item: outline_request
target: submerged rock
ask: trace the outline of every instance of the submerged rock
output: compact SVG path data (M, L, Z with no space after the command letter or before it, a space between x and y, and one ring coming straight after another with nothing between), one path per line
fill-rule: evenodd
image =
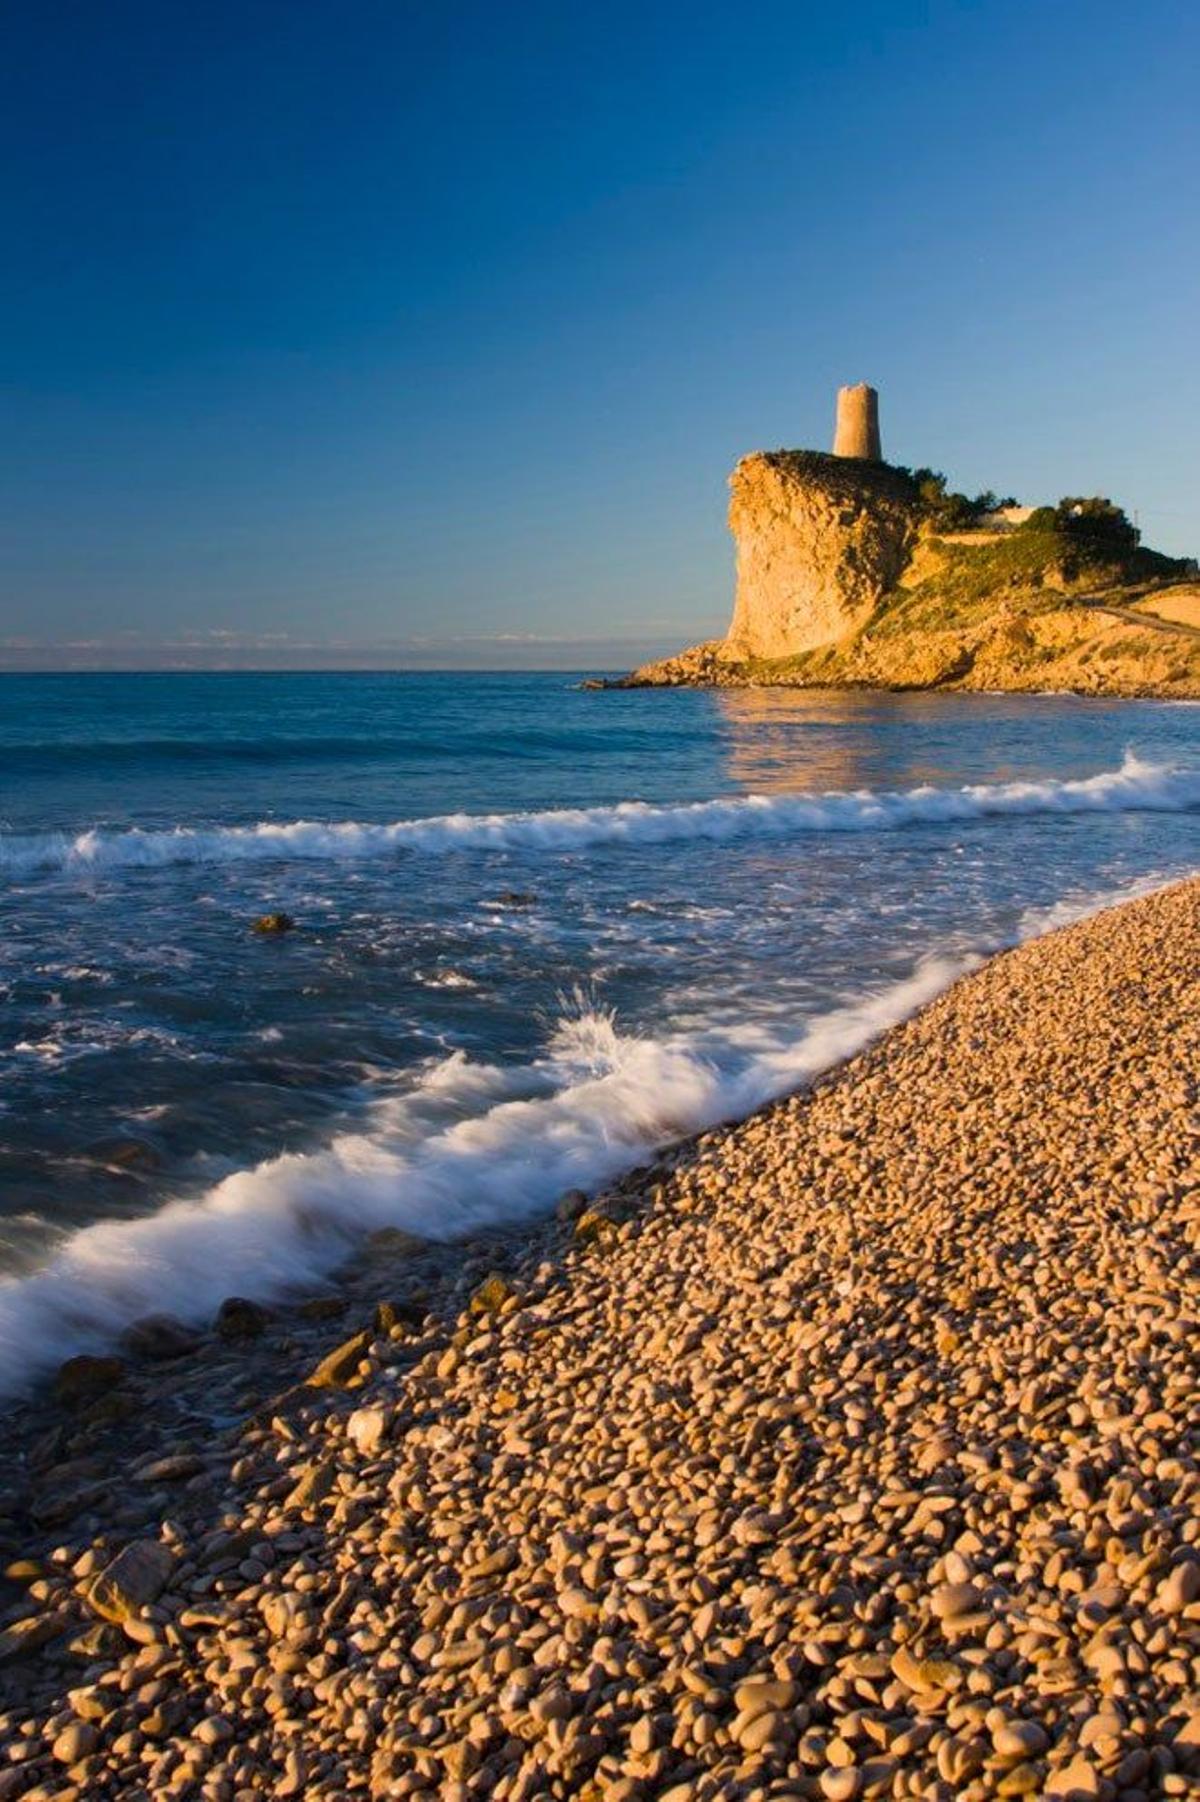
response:
M555 1210L556 1218L564 1224L576 1221L588 1208L589 1198L583 1190L573 1189L568 1191L560 1198Z
M255 933L266 936L278 936L294 930L297 924L292 916L282 911L263 914L254 921L252 929Z
M83 1407L107 1395L121 1383L127 1368L120 1358L81 1354L65 1361L59 1368L53 1380L52 1390L55 1400L68 1407Z
M272 1319L270 1311L256 1302L245 1298L235 1296L228 1298L222 1303L215 1320L215 1328L218 1336L227 1341L238 1341L259 1337Z
M373 1250L397 1254L416 1254L429 1249L429 1241L403 1228L395 1226L385 1226L374 1231L369 1235L368 1245Z
M346 1297L331 1295L313 1297L302 1303L297 1311L301 1318L313 1321L320 1321L340 1318L347 1312L349 1304Z
M195 1350L201 1342L200 1334L169 1314L152 1314L135 1321L122 1336L122 1344L133 1354L155 1361L164 1361L184 1356Z
M156 1146L146 1139L130 1135L123 1135L97 1141L87 1148L87 1157L114 1174L127 1175L146 1174L160 1169L163 1163L163 1156Z

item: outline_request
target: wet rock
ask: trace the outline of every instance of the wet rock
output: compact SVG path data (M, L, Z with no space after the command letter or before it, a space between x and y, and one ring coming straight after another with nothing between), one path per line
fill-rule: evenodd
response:
M215 1329L219 1337L231 1343L260 1337L272 1319L270 1310L251 1300L234 1296L226 1299L219 1308L215 1322Z
M151 1141L130 1134L95 1141L87 1149L86 1155L94 1162L115 1175L147 1175L160 1169L164 1161L162 1153Z
M168 1361L191 1354L202 1342L200 1334L172 1316L164 1313L146 1316L134 1322L122 1336L122 1345L133 1355L153 1361Z
M556 1217L562 1224L569 1224L576 1221L588 1208L589 1198L585 1192L579 1189L568 1190L560 1199L555 1210Z
M401 1256L415 1255L430 1249L430 1242L403 1228L395 1226L388 1226L374 1230L368 1237L368 1244L373 1250L391 1253Z
M321 1321L342 1318L348 1310L349 1304L347 1297L338 1295L312 1297L301 1303L297 1310L301 1318L312 1321Z
M194 1453L181 1452L138 1465L130 1474L133 1481L145 1486L185 1481L204 1470L204 1460Z
M118 1358L81 1354L67 1360L60 1366L53 1379L52 1390L55 1400L66 1407L75 1408L86 1406L105 1396L122 1382L127 1366Z

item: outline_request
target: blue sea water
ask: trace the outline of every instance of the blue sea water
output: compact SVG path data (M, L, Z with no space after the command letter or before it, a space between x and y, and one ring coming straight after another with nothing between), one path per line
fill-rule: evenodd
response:
M1027 697L790 692L582 691L570 675L420 674L11 675L0 679L0 1392L45 1355L99 1344L150 1307L203 1319L228 1292L266 1296L319 1280L372 1228L394 1222L437 1237L537 1215L567 1186L595 1187L674 1139L791 1088L920 1003L981 954L1115 897L1191 872L1200 862L1200 711L1187 705ZM263 911L287 911L297 929L272 940L250 930Z

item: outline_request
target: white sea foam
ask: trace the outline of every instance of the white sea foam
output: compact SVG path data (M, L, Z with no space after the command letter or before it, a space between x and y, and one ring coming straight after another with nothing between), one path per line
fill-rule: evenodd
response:
M364 858L406 852L429 855L496 849L551 853L594 847L666 843L681 840L729 841L817 832L857 833L1009 816L1134 811L1182 812L1200 806L1200 771L1150 763L1128 753L1120 768L1084 778L979 784L946 789L925 786L903 791L834 791L810 795L751 795L674 805L625 802L615 806L490 815L461 814L381 823L301 821L207 828L92 830L76 835L0 833L0 872L22 877L40 871L87 872L162 865Z
M108 1346L133 1318L162 1309L194 1321L206 1320L231 1292L265 1300L319 1283L374 1228L398 1224L436 1241L537 1216L570 1186L594 1190L672 1141L745 1112L808 1081L929 1001L978 960L961 952L924 960L906 980L865 993L790 1030L782 1017L715 1024L710 1014L660 1037L624 1035L610 1016L578 1006L567 1011L538 1059L519 1067L472 1062L460 1053L433 1063L412 1093L379 1101L365 1114L361 1130L339 1136L317 1152L281 1156L227 1177L193 1199L172 1202L144 1219L101 1222L68 1236L40 1271L0 1281L0 1396L18 1393L43 1371L72 1352ZM1024 939L1159 886L1145 879L1117 891L1067 899L1022 916L1018 936Z
M807 1081L925 1003L966 968L970 958L927 960L909 977L810 1021L797 1035L761 1023L653 1038L624 1035L604 1013L580 1013L561 1022L540 1060L515 1068L473 1063L459 1054L433 1066L415 1093L374 1106L358 1133L341 1135L317 1153L285 1155L227 1177L197 1199L170 1203L148 1218L97 1223L72 1235L39 1272L0 1283L0 1394L16 1394L44 1369L73 1352L104 1347L137 1316L164 1309L186 1320L204 1321L231 1292L263 1300L320 1282L370 1230L396 1224L433 1239L452 1239L489 1224L518 1222L543 1212L569 1187L594 1189L673 1140L744 1112Z
M1099 892L1079 892L1066 895L1051 905L1027 907L1020 916L1018 934L1021 940L1042 935L1079 922L1100 911L1144 897L1169 884L1189 879L1200 874L1197 870L1181 870L1171 874L1157 873L1134 879Z

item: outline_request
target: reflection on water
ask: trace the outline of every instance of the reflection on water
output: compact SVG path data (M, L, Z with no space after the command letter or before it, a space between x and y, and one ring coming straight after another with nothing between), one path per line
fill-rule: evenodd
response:
M1090 766L1085 760L1102 728L1102 715L1122 705L1055 697L923 693L894 695L862 690L749 689L713 690L714 724L725 751L729 778L746 792L771 793L877 788L898 789L946 783L948 770L957 770L964 781L1016 780L1040 772L1045 754L1043 714L1055 710L1058 729L1068 741L1077 735L1081 774ZM971 768L963 768L963 736L969 737Z

